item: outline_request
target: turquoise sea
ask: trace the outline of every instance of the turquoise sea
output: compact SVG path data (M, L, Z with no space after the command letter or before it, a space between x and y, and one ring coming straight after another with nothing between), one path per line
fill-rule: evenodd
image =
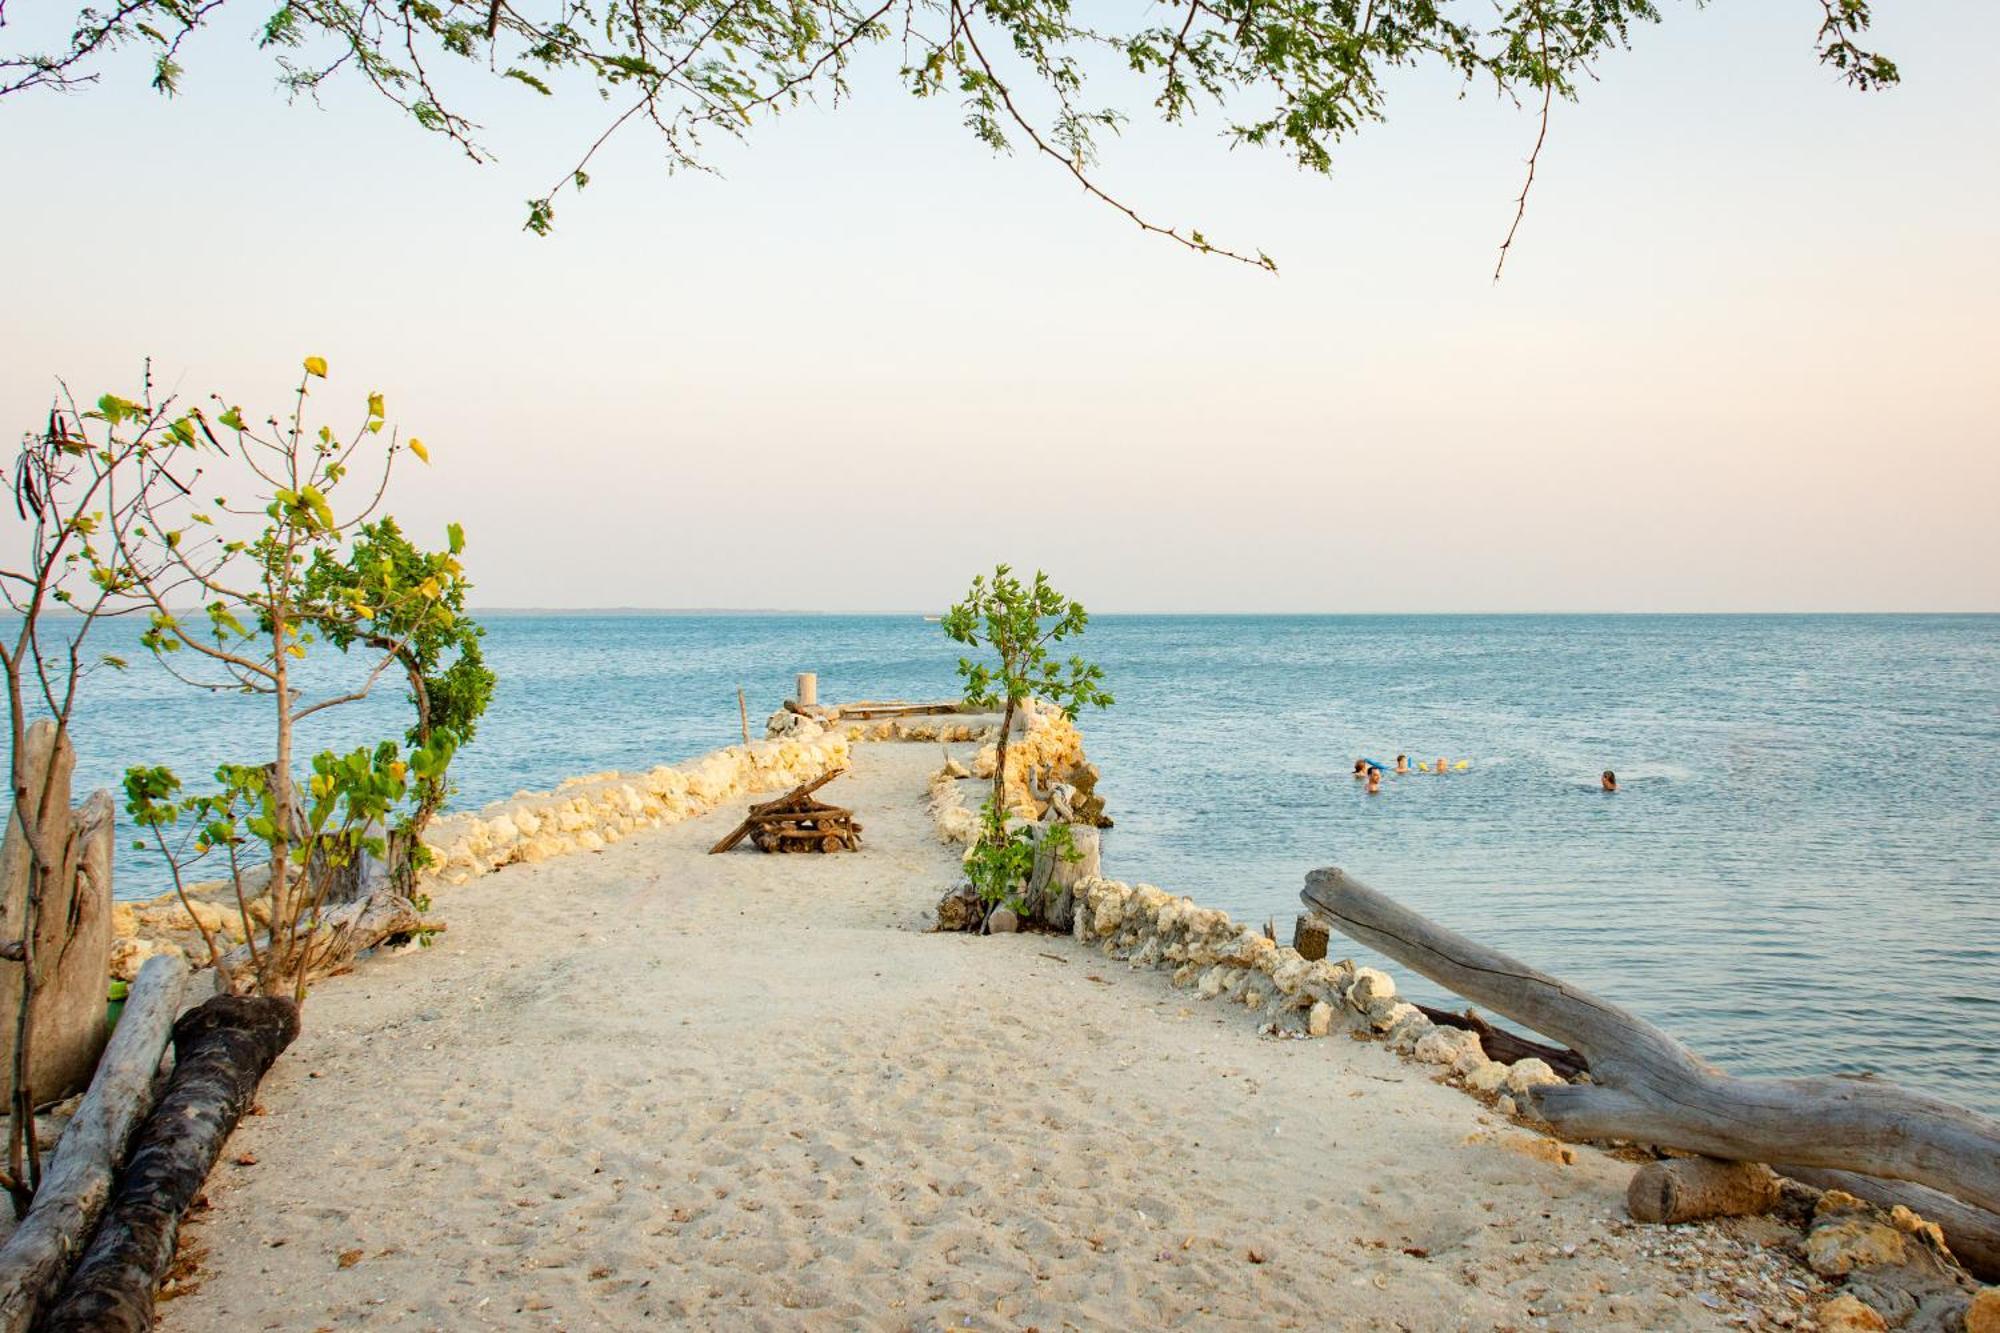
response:
M1093 621L1083 646L1107 668L1118 705L1083 722L1117 825L1106 841L1107 873L1169 889L1288 933L1305 871L1334 863L1439 920L1646 1014L1727 1069L1752 1075L1871 1070L2000 1114L2000 616L1570 617L1105 617ZM737 740L737 687L747 688L756 729L804 669L820 673L822 701L953 694L956 648L919 616L498 614L486 617L500 692L477 743L458 762L462 807L588 771L649 768ZM191 693L135 654L131 671L94 676L79 735L84 780L113 784L126 763L166 762L188 775L256 754L266 726L257 700ZM323 715L311 746L354 745L403 726L394 690L366 705ZM1392 761L1397 753L1471 761L1466 772L1394 779L1372 799L1348 775L1357 754ZM121 851L120 894L144 897L166 886L155 859ZM1626 790L1606 797L1595 780L1609 766ZM97 646L119 652L122 628Z

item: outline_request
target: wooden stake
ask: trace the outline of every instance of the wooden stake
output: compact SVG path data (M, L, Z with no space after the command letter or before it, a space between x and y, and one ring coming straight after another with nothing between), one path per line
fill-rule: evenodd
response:
M750 742L750 735L747 711L747 704L744 690L739 686L738 696L741 721L743 743L747 746Z

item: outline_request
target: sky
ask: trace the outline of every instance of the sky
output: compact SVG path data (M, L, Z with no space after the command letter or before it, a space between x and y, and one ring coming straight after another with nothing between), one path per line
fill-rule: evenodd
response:
M993 156L969 137L953 102L911 100L882 60L856 70L852 100L771 121L709 155L717 174L670 174L643 132L616 140L545 240L523 232L524 199L545 192L605 122L595 98L474 95L498 162L475 166L356 87L289 105L235 11L187 51L184 95L164 101L126 61L91 91L0 103L0 424L25 431L42 418L59 377L89 395L132 387L147 356L163 386L276 411L310 352L332 364L315 404L342 423L376 390L435 460L398 473L390 507L421 537L462 522L480 606L938 610L996 560L1042 569L1096 611L2000 611L2000 87L2000 7L1983 0L1880 0L1874 42L1902 66L1902 86L1863 96L1814 61L1812 0L1677 3L1553 118L1527 215L1502 282L1490 280L1535 132L1534 115L1431 74L1395 80L1388 119L1340 148L1331 179L1222 143L1216 119L1176 130L1143 121L1106 147L1099 178L1150 213L1275 257L1277 277L1144 237L1042 160ZM0 48L30 35L17 16Z

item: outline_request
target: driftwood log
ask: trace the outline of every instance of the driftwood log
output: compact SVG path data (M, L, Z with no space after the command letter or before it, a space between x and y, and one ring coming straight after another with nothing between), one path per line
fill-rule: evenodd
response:
M1046 822L1034 825L1035 855L1024 902L1031 918L1061 932L1071 931L1075 912L1075 890L1078 883L1102 875L1101 842L1097 828L1082 825ZM1068 855L1059 850L1060 836L1052 832L1060 826L1068 830Z
M25 790L39 796L43 838L60 859L34 909L33 978L24 978L19 959L0 963L0 1061L11 1089L19 1039L28 1040L28 1087L36 1105L57 1101L85 1087L105 1042L105 981L112 938L111 885L115 808L109 792L99 791L73 810L69 802L76 755L65 738L58 747L55 725L44 718L28 728L22 761ZM0 851L0 940L25 943L32 859L20 818L10 812ZM25 994L32 994L30 1024L23 1031L22 1006Z
M1418 1005L1418 1009L1435 1024L1472 1031L1479 1035L1484 1052L1489 1059L1510 1064L1525 1058L1540 1058L1565 1079L1574 1079L1579 1073L1588 1072L1588 1063L1578 1052L1532 1041L1492 1024L1471 1010L1456 1012Z
M1715 1069L1655 1026L1610 1003L1434 923L1331 867L1309 873L1301 898L1342 932L1482 1006L1573 1048L1587 1060L1594 1083L1549 1085L1527 1093L1531 1107L1567 1138L1622 1139L1691 1151L1717 1158L1836 1170L1927 1186L1986 1213L2000 1212L2000 1121L1886 1082L1839 1078L1741 1079Z
M286 998L217 996L185 1014L174 1026L175 1070L161 1099L134 1139L130 1159L95 1235L44 1327L54 1333L141 1333L152 1327L155 1288L173 1257L179 1224L274 1059L298 1036L298 1007Z
M391 888L382 887L364 901L347 904L322 914L318 930L302 929L300 934L312 934L315 940L307 965L307 985L348 967L358 954L399 936L443 932L445 923L426 919L413 903ZM223 957L223 965L240 984L251 976L252 950L246 943Z
M1781 1193L1778 1179L1768 1167L1758 1163L1720 1161L1711 1157L1663 1160L1644 1164L1636 1171L1627 1189L1627 1210L1635 1220L1654 1223L1677 1223L1723 1216L1750 1216L1769 1212L1777 1203Z
M190 978L184 962L176 957L155 957L146 961L133 985L120 1020L87 1091L64 1132L30 1210L0 1251L0 1333L22 1333L55 1295L83 1249L102 1212L133 1129L152 1105L155 1076Z

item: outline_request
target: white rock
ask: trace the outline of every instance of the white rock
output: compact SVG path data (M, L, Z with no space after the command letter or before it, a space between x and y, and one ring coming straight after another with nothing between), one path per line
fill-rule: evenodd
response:
M1532 1088L1538 1086L1563 1083L1563 1081L1547 1063L1537 1058L1526 1058L1513 1064L1505 1080L1509 1090L1517 1094L1525 1093Z
M1510 1070L1508 1066L1500 1062L1488 1060L1466 1073L1466 1085L1474 1091L1485 1093L1495 1093L1505 1086Z
M1453 1065L1464 1053L1481 1051L1479 1034L1464 1029L1445 1027L1435 1027L1418 1041L1414 1049L1415 1058L1425 1063L1441 1065Z
M1390 976L1374 968L1363 967L1357 969L1347 995L1348 1001L1356 1010L1366 1012L1374 999L1394 996L1396 992L1395 982Z
M1315 1001L1308 1013L1307 1028L1309 1035L1316 1037L1324 1037L1330 1034L1334 1010L1325 1001Z

